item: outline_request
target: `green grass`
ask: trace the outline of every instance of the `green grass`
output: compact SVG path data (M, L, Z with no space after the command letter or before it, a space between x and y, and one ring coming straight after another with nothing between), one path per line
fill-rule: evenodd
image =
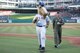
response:
M20 14L16 15L12 15L8 16L11 18L18 19L33 19L33 18L35 14Z
M38 43L37 38L33 38L25 36L0 36L0 53L40 53L38 49ZM70 41L64 40L63 40L60 48L54 48L54 40L52 39L47 39L46 42L46 52L44 53L79 53L80 52L79 49L80 51L80 46L75 46L70 43L68 42ZM35 26L10 26L6 27L0 27L0 33L10 33L25 34L36 34L36 30ZM77 30L73 29L69 29L63 28L63 36L80 36L80 30L79 29ZM51 27L49 25L49 28L47 28L47 35L52 36L53 36L53 31Z
M1 27L0 29L0 33L15 33L28 34L36 34L36 30L35 26L9 26L7 27ZM62 32L63 36L80 36L80 30L75 29L77 30L73 29L68 29L64 28L62 29L63 31ZM47 30L46 34L49 35L53 36L53 30L49 25L49 29L48 27Z
M36 53L34 52L38 53L36 51L37 47L37 43L36 45L37 41L38 40L34 39L25 37L0 37L0 53L28 53L26 52L31 53ZM36 42L36 43L35 44L35 42ZM36 46L33 46L34 45ZM35 49L34 50L34 48L35 48ZM32 50L32 51L31 52L31 50Z
M18 33L27 34L31 34L29 33L35 34L36 32L35 27L29 26L9 26L11 27L0 28L0 33ZM33 32L33 30L34 30L34 31Z
M38 47L38 43L37 38L36 38L32 39L34 38L24 37L12 37L8 36L2 37L1 35L0 40L0 53L39 53ZM67 41L63 41L61 47L59 48L54 48L54 45L53 40L51 40L47 39L46 44L46 52L44 53L79 53L80 51L79 52L80 48L80 47L74 46L68 43L70 42Z
M80 36L80 30L72 29L63 29L63 35L72 36Z

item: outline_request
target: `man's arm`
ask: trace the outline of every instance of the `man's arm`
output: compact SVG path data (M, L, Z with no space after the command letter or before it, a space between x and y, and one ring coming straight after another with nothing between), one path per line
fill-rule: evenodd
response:
M59 24L64 25L64 21L62 17L61 19L61 23Z
M32 22L32 23L36 23L38 18L35 16Z
M49 24L50 21L48 16L47 15L46 22L46 28L48 28Z

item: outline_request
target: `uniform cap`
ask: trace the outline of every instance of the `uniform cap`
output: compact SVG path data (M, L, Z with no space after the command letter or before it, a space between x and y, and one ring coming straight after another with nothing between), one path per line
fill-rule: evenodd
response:
M44 3L43 2L39 2L39 5L44 6Z

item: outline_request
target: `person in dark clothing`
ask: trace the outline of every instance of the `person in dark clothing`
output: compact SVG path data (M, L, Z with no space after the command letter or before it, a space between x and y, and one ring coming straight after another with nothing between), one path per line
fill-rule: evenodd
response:
M62 25L64 25L64 21L61 17L58 11L56 15L54 19L53 17L52 23L53 23L54 34L54 38L55 48L59 48L58 47L60 44L62 40L61 41L62 31Z

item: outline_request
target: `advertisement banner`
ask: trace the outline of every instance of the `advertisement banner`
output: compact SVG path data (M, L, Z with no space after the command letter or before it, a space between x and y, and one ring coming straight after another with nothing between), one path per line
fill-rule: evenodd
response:
M0 23L8 23L9 18L7 17L9 16L0 16Z
M71 19L76 19L78 24L79 22L80 24L80 17L71 17Z
M77 20L75 19L68 19L64 21L67 23L77 23Z

